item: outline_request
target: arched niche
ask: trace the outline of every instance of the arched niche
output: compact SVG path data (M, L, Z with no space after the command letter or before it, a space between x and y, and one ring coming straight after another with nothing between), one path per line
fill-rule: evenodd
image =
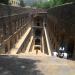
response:
M36 26L42 26L43 24L43 18L40 16L35 16L33 19L35 27Z

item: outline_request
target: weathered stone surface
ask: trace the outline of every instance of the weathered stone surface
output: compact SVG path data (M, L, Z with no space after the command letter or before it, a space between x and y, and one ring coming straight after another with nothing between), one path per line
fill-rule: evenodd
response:
M40 56L42 57L36 56L25 56L21 55L19 56L0 56L0 75L74 75L75 73L75 63L74 65L75 62L70 60L61 59L47 56Z

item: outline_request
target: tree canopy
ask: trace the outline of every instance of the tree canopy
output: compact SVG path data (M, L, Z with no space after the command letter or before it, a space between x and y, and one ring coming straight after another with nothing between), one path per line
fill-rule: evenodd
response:
M24 1L22 0L20 2L20 6L24 7L25 5Z
M75 0L49 0L46 2L41 2L41 1L37 3L34 3L33 6L39 8L48 8L60 5L66 3L71 2L75 2Z

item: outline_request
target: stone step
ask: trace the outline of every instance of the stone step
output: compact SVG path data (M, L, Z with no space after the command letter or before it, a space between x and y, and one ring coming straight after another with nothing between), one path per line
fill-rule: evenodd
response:
M43 53L40 51L39 50L37 54L36 55L36 51L32 51L32 52L21 53L18 55L22 55L31 56L47 56L47 55Z

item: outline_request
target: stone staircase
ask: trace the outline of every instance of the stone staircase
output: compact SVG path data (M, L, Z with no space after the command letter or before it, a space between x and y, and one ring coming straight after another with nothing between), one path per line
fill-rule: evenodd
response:
M49 55L42 53L39 49L37 53L36 54L36 50L32 50L32 52L30 52L20 53L19 55L31 56L47 56Z

